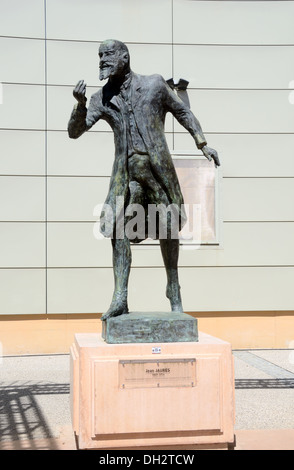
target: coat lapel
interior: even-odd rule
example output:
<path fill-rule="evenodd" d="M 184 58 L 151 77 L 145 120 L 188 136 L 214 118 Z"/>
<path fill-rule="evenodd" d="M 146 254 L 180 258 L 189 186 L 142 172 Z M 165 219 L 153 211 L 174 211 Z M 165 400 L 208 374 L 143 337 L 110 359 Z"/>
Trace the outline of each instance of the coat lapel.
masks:
<path fill-rule="evenodd" d="M 121 108 L 118 97 L 116 96 L 118 95 L 113 95 L 111 99 L 108 101 L 118 110 L 122 109 Z"/>
<path fill-rule="evenodd" d="M 140 101 L 142 94 L 142 86 L 140 78 L 139 79 L 140 76 L 134 73 L 133 76 L 131 87 L 132 89 L 132 105 L 133 109 L 136 108 L 136 107 Z"/>

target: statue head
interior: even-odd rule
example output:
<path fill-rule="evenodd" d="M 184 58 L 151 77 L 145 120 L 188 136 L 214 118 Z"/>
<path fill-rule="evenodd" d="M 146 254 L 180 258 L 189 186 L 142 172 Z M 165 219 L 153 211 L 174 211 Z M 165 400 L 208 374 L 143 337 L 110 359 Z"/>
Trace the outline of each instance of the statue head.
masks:
<path fill-rule="evenodd" d="M 128 49 L 126 45 L 120 41 L 111 39 L 105 41 L 100 45 L 99 52 L 100 61 L 99 65 L 100 73 L 99 77 L 101 81 L 108 78 L 117 77 L 121 77 L 130 71 L 130 58 Z"/>

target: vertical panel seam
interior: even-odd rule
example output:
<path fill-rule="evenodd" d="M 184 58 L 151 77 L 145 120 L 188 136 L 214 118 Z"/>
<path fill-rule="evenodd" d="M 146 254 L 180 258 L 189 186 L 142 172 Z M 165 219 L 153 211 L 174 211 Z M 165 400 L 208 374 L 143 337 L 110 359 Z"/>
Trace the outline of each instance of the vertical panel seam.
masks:
<path fill-rule="evenodd" d="M 48 1 L 44 0 L 44 56 L 44 70 L 45 92 L 45 312 L 48 316 L 48 296 L 47 292 L 48 282 L 47 276 L 48 256 L 48 232 L 47 234 L 48 226 L 47 220 L 48 218 L 47 210 L 48 203 L 47 199 L 48 199 L 47 177 L 48 173 L 47 150 L 48 150 L 47 139 L 47 128 L 48 124 L 47 119 L 47 105 L 48 107 L 47 98 L 47 14 L 47 2 Z"/>
<path fill-rule="evenodd" d="M 172 51 L 172 79 L 174 76 L 174 0 L 171 0 L 171 31 Z M 175 131 L 174 118 L 173 116 L 172 123 L 172 144 L 173 152 L 175 149 Z"/>

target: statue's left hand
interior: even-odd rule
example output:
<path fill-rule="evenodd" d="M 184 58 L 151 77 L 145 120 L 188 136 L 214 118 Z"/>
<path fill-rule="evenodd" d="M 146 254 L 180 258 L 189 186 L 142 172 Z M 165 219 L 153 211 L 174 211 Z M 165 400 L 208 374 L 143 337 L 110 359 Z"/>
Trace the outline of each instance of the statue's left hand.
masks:
<path fill-rule="evenodd" d="M 213 149 L 206 146 L 205 146 L 201 149 L 204 155 L 209 161 L 213 160 L 216 168 L 219 166 L 220 166 L 220 162 L 217 151 Z"/>

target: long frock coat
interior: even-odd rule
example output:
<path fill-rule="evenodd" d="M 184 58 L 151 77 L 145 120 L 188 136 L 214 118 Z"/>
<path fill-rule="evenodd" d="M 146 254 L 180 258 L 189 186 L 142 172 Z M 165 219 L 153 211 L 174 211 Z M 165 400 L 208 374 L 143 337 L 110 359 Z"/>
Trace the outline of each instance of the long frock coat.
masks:
<path fill-rule="evenodd" d="M 109 189 L 104 208 L 110 207 L 111 211 L 103 210 L 101 217 L 104 222 L 100 229 L 105 237 L 113 237 L 118 213 L 125 208 L 130 196 L 128 166 L 128 147 L 129 117 L 131 112 L 142 141 L 149 156 L 152 173 L 166 194 L 170 204 L 176 205 L 179 209 L 181 230 L 186 220 L 183 197 L 177 176 L 164 134 L 164 126 L 166 114 L 170 112 L 186 130 L 190 132 L 198 148 L 202 148 L 206 143 L 200 124 L 192 112 L 168 85 L 161 75 L 144 76 L 131 72 L 129 83 L 130 106 L 127 108 L 121 95 L 121 90 L 113 88 L 110 82 L 91 96 L 88 108 L 79 104 L 75 106 L 68 124 L 69 138 L 77 138 L 92 127 L 100 119 L 107 121 L 113 130 L 115 146 L 115 155 Z M 121 207 L 117 207 L 120 200 Z"/>

